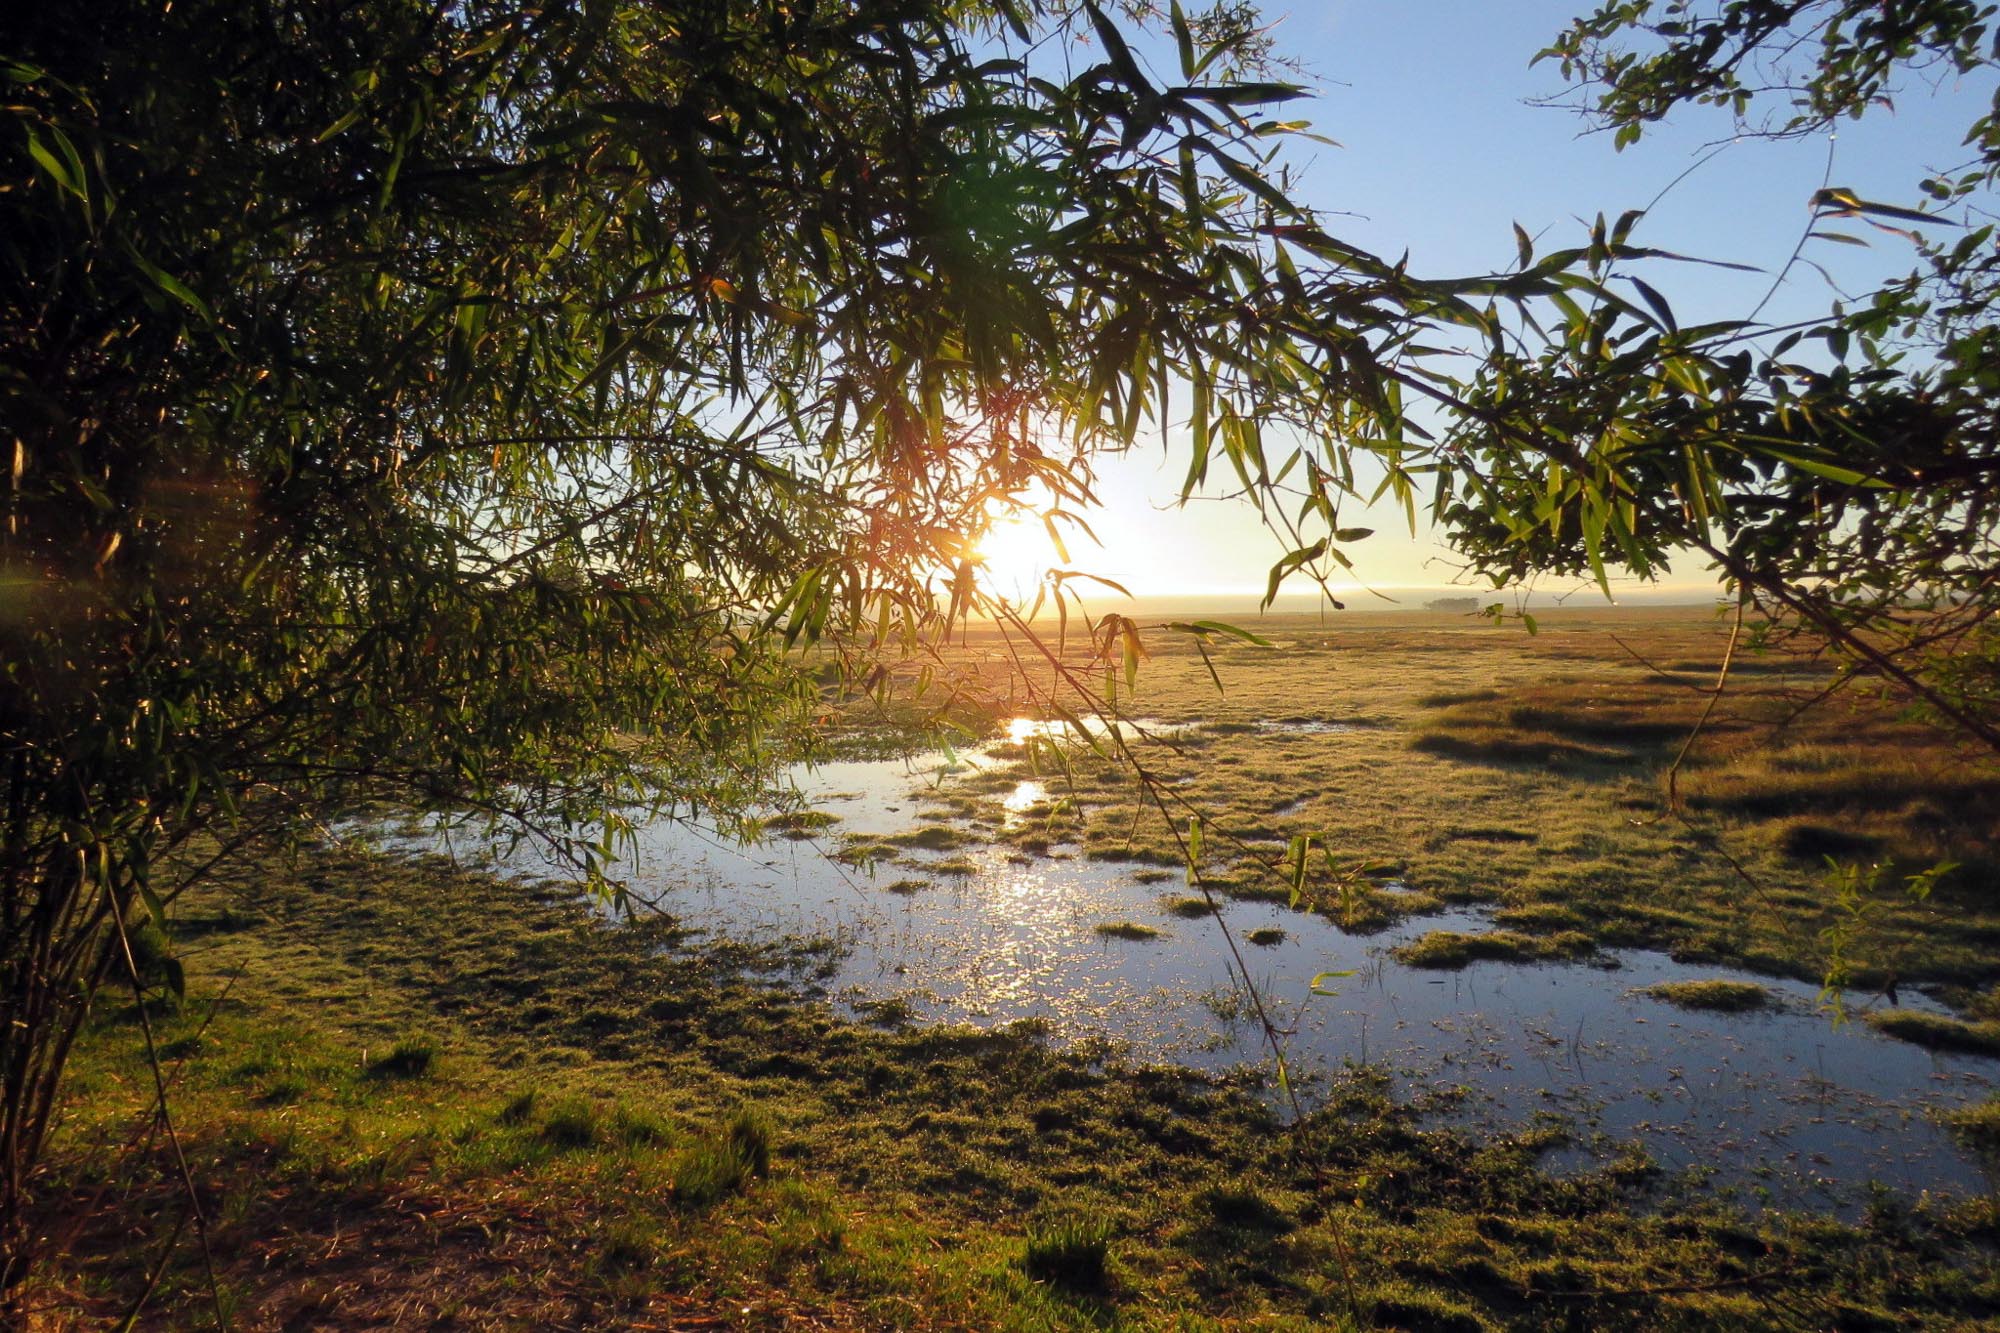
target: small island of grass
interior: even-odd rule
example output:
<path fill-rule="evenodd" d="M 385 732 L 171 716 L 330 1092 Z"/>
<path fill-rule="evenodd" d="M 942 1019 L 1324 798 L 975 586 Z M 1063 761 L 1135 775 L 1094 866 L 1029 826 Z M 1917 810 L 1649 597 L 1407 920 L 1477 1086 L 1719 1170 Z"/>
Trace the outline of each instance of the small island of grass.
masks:
<path fill-rule="evenodd" d="M 1728 1013 L 1746 1012 L 1769 1007 L 1774 999 L 1765 987 L 1757 983 L 1717 979 L 1661 983 L 1643 988 L 1642 993 L 1684 1009 Z"/>

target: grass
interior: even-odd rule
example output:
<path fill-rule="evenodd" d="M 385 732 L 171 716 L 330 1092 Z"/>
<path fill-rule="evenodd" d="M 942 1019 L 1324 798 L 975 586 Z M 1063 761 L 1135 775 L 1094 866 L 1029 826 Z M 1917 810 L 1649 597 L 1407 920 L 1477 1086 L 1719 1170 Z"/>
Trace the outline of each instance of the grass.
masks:
<path fill-rule="evenodd" d="M 705 1208 L 743 1190 L 751 1181 L 764 1177 L 769 1170 L 771 1152 L 769 1127 L 757 1114 L 743 1110 L 719 1130 L 701 1138 L 676 1162 L 671 1177 L 671 1198 L 682 1207 Z"/>
<path fill-rule="evenodd" d="M 1144 941 L 1158 938 L 1162 932 L 1157 928 L 1130 921 L 1098 922 L 1093 928 L 1094 933 L 1101 937 L 1135 941 Z"/>
<path fill-rule="evenodd" d="M 1768 988 L 1756 983 L 1719 979 L 1660 983 L 1643 989 L 1643 993 L 1688 1010 L 1736 1013 L 1767 1008 L 1773 1000 Z"/>
<path fill-rule="evenodd" d="M 1622 1168 L 1544 1176 L 1534 1165 L 1546 1138 L 1439 1131 L 1368 1070 L 1328 1086 L 1306 1122 L 1289 1127 L 1241 1083 L 1168 1068 L 1131 1068 L 1051 1044 L 1045 1029 L 870 1028 L 678 946 L 671 922 L 604 930 L 582 908 L 449 867 L 322 851 L 244 867 L 188 904 L 255 900 L 269 922 L 208 936 L 187 1004 L 158 1034 L 177 1049 L 175 1120 L 211 1208 L 212 1244 L 245 1326 L 768 1324 L 1069 1329 L 1255 1323 L 1279 1329 L 1472 1315 L 1500 1326 L 1533 1324 L 1531 1293 L 1566 1283 L 1586 1319 L 1683 1326 L 1752 1321 L 1760 1301 L 1781 1300 L 1818 1325 L 1870 1316 L 1977 1322 L 1986 1307 L 1991 1205 L 1936 1205 L 1885 1228 L 1686 1206 Z M 59 1293 L 85 1324 L 116 1316 L 170 1231 L 177 1204 L 164 1146 L 121 1166 L 91 1149 L 146 1118 L 140 1032 L 109 1018 L 90 1032 L 45 1198 L 67 1239 Z M 208 1299 L 197 1251 L 183 1238 L 154 1303 L 162 1324 L 201 1322 Z M 369 1066 L 417 1030 L 440 1052 L 420 1078 L 376 1078 Z M 1746 1243 L 1767 1263 L 1752 1299 L 1739 1286 Z M 277 1078 L 297 1083 L 283 1106 L 259 1098 Z M 1353 1265 L 1354 1314 L 1338 1267 L 1343 1251 Z M 89 1203 L 131 1196 L 126 1211 Z"/>
<path fill-rule="evenodd" d="M 1287 936 L 1287 932 L 1281 927 L 1259 927 L 1246 932 L 1244 937 L 1246 941 L 1254 945 L 1270 947 L 1282 943 Z"/>
<path fill-rule="evenodd" d="M 2000 1056 L 2000 1022 L 1990 1021 L 1969 1022 L 1946 1016 L 1904 1009 L 1870 1010 L 1864 1017 L 1875 1030 L 1928 1049 Z"/>
<path fill-rule="evenodd" d="M 1540 938 L 1505 930 L 1474 934 L 1440 930 L 1429 932 L 1391 951 L 1394 957 L 1408 967 L 1443 970 L 1460 970 L 1475 961 L 1496 960 L 1516 962 L 1575 959 L 1596 951 L 1595 941 L 1581 932 L 1564 932 Z"/>
<path fill-rule="evenodd" d="M 386 1055 L 368 1065 L 368 1072 L 372 1077 L 388 1079 L 407 1079 L 420 1078 L 429 1072 L 436 1053 L 435 1048 L 430 1042 L 418 1040 L 406 1040 L 399 1043 Z"/>
<path fill-rule="evenodd" d="M 1902 875 L 1948 858 L 1962 866 L 1927 905 L 1882 892 L 1846 955 L 1856 982 L 1982 986 L 2000 978 L 2000 767 L 1910 720 L 1895 700 L 1854 686 L 1801 713 L 1831 677 L 1810 655 L 1739 651 L 1730 684 L 1676 778 L 1684 819 L 1669 812 L 1664 771 L 1706 707 L 1729 631 L 1698 610 L 1552 610 L 1537 636 L 1434 617 L 1272 618 L 1261 630 L 1282 648 L 1223 647 L 1215 662 L 1228 692 L 1219 696 L 1200 657 L 1173 636 L 1150 638 L 1136 709 L 1196 729 L 1134 751 L 1182 812 L 1169 820 L 1140 798 L 1130 771 L 1082 749 L 1037 776 L 1071 806 L 1062 823 L 996 834 L 1030 857 L 1062 852 L 1064 842 L 1171 872 L 1184 861 L 1185 809 L 1204 814 L 1203 875 L 1224 895 L 1289 898 L 1286 840 L 1306 833 L 1334 852 L 1338 869 L 1315 858 L 1303 886 L 1309 906 L 1358 929 L 1377 929 L 1438 904 L 1483 903 L 1503 913 L 1565 913 L 1562 926 L 1506 916 L 1507 928 L 1538 936 L 1578 930 L 1606 947 L 1642 947 L 1816 981 L 1826 973 L 1834 901 L 1823 857 L 1890 862 Z M 1259 726 L 1265 719 L 1296 716 L 1338 676 L 1341 712 L 1375 724 L 1339 734 L 1288 733 Z M 1415 897 L 1343 889 L 1338 875 L 1377 862 L 1393 862 Z"/>
<path fill-rule="evenodd" d="M 1383 1072 L 1359 1067 L 1314 1092 L 1304 1121 L 1288 1124 L 1250 1079 L 1133 1066 L 1029 1024 L 982 1030 L 841 1019 L 765 955 L 692 949 L 680 922 L 640 921 L 612 930 L 568 899 L 450 867 L 321 848 L 226 867 L 177 906 L 190 940 L 188 1002 L 155 1020 L 174 1082 L 175 1118 L 209 1213 L 220 1279 L 242 1326 L 675 1326 L 1119 1329 L 1162 1327 L 1764 1327 L 1982 1326 L 2000 1305 L 1993 1253 L 2000 1204 L 1934 1199 L 1853 1218 L 1737 1210 L 1681 1191 L 1643 1160 L 1544 1173 L 1550 1133 L 1465 1134 L 1430 1122 Z M 1834 912 L 1817 855 L 1847 845 L 1902 868 L 1950 856 L 1967 867 L 1920 904 L 1886 873 L 1849 952 L 1856 972 L 1957 987 L 1991 1007 L 1963 1020 L 1917 1020 L 1929 1042 L 1991 1041 L 2000 1030 L 1990 765 L 1942 747 L 1888 704 L 1855 694 L 1774 733 L 1771 725 L 1826 678 L 1780 670 L 1743 672 L 1679 778 L 1690 824 L 1667 815 L 1662 774 L 1682 726 L 1705 705 L 1699 665 L 1649 672 L 1608 636 L 1668 664 L 1717 661 L 1722 631 L 1700 618 L 1560 612 L 1531 637 L 1454 620 L 1284 621 L 1267 633 L 1284 648 L 1210 645 L 1229 692 L 1218 696 L 1197 653 L 1162 635 L 1140 675 L 1142 710 L 1201 730 L 1137 747 L 1150 774 L 1204 815 L 1203 877 L 1221 895 L 1288 900 L 1287 839 L 1314 835 L 1303 905 L 1368 927 L 1466 902 L 1495 909 L 1496 932 L 1424 936 L 1414 944 L 1438 964 L 1580 956 L 1593 947 L 1645 947 L 1817 978 Z M 41 1198 L 63 1254 L 39 1294 L 81 1326 L 115 1322 L 172 1233 L 178 1205 L 165 1146 L 111 1159 L 101 1145 L 149 1142 L 143 1041 L 131 1019 L 107 1012 L 86 1036 Z M 1034 860 L 1114 849 L 1141 874 L 1176 875 L 1187 825 L 1141 805 L 1130 773 L 1084 751 L 1042 763 L 1051 814 L 1002 829 L 996 803 L 1024 774 L 1001 769 L 938 801 L 933 849 L 870 837 L 843 844 L 858 864 L 926 851 L 967 853 L 915 873 L 972 873 L 976 843 Z M 212 1322 L 199 1257 L 183 1234 L 153 1303 L 162 1327 Z M 1312 706 L 1338 674 L 1340 713 L 1377 724 L 1338 735 L 1258 727 Z M 1959 1132 L 1994 1140 L 1994 1113 L 1965 1113 Z"/>
<path fill-rule="evenodd" d="M 1112 1232 L 1109 1224 L 1099 1218 L 1082 1218 L 1039 1224 L 1029 1233 L 1021 1265 L 1030 1277 L 1079 1294 L 1102 1292 L 1107 1284 L 1109 1244 Z"/>
<path fill-rule="evenodd" d="M 1955 1136 L 1989 1160 L 2000 1159 L 2000 1095 L 1952 1112 L 1946 1119 L 1946 1124 Z"/>

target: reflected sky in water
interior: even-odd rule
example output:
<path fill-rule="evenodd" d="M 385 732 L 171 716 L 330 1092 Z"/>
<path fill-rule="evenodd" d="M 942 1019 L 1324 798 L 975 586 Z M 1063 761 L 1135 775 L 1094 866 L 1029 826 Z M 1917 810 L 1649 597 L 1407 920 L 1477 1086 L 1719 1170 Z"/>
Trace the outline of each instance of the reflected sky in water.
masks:
<path fill-rule="evenodd" d="M 1574 1127 L 1572 1160 L 1591 1160 L 1636 1141 L 1664 1167 L 1712 1170 L 1717 1181 L 1786 1203 L 1851 1202 L 1870 1179 L 1909 1193 L 1982 1190 L 1990 1184 L 1932 1121 L 1933 1112 L 1987 1096 L 2000 1078 L 2000 1061 L 1927 1051 L 1883 1036 L 1859 1021 L 1835 1027 L 1809 984 L 1756 977 L 1780 1002 L 1770 1011 L 1719 1015 L 1681 1010 L 1639 992 L 1653 984 L 1736 975 L 1637 950 L 1572 964 L 1476 963 L 1456 973 L 1402 967 L 1387 950 L 1430 929 L 1487 930 L 1482 913 L 1458 909 L 1364 937 L 1273 903 L 1227 902 L 1222 916 L 1286 1040 L 1294 1078 L 1306 1091 L 1350 1062 L 1376 1063 L 1394 1072 L 1398 1096 L 1436 1101 L 1443 1122 L 1505 1130 L 1555 1112 Z M 834 942 L 834 970 L 816 983 L 850 1015 L 891 997 L 921 1020 L 992 1025 L 1027 1018 L 1046 1021 L 1060 1040 L 1111 1039 L 1137 1061 L 1171 1061 L 1216 1070 L 1269 1060 L 1220 924 L 1171 916 L 1163 902 L 1185 890 L 1178 881 L 1142 885 L 1129 865 L 1062 855 L 1029 858 L 1004 847 L 906 855 L 869 873 L 828 859 L 843 835 L 878 836 L 914 828 L 926 792 L 950 791 L 956 776 L 1008 760 L 1040 724 L 1029 724 L 985 754 L 831 763 L 796 775 L 801 791 L 840 822 L 827 838 L 736 847 L 681 824 L 648 827 L 627 873 L 634 888 L 691 927 L 725 939 Z M 1012 822 L 1050 798 L 1043 783 L 1024 780 L 992 798 Z M 1133 921 L 1161 932 L 1152 940 L 1105 938 L 1096 926 Z M 1330 997 L 1311 993 L 1313 976 L 1347 970 Z M 1261 927 L 1285 932 L 1278 944 L 1253 946 L 1243 936 Z M 434 836 L 398 839 L 405 846 L 436 846 Z"/>

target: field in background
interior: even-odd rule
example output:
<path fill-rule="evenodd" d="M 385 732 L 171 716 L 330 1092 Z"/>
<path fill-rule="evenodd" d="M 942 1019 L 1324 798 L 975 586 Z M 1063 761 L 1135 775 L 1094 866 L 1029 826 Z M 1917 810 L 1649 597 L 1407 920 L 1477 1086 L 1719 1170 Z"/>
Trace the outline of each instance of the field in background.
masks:
<path fill-rule="evenodd" d="M 1211 636 L 1212 675 L 1188 636 L 1146 627 L 1136 691 L 1116 680 L 1120 711 L 1171 733 L 1146 754 L 1151 787 L 1136 783 L 1129 769 L 1072 745 L 1067 772 L 1043 756 L 1057 798 L 1044 825 L 1004 834 L 1031 851 L 1074 837 L 1088 854 L 1180 865 L 1186 820 L 1203 817 L 1211 883 L 1238 893 L 1289 891 L 1289 840 L 1310 834 L 1338 865 L 1315 853 L 1304 890 L 1325 911 L 1355 916 L 1408 911 L 1423 900 L 1374 891 L 1387 878 L 1439 900 L 1499 903 L 1502 923 L 1538 937 L 1581 931 L 1602 943 L 1646 946 L 1816 980 L 1837 963 L 1854 987 L 1937 982 L 1962 1003 L 1992 1009 L 1984 989 L 2000 976 L 2000 764 L 1926 724 L 1877 681 L 1838 679 L 1831 659 L 1790 646 L 1760 652 L 1746 635 L 1719 700 L 1713 696 L 1732 625 L 1700 608 L 1557 609 L 1537 616 L 1538 634 L 1472 617 L 1412 613 L 1276 617 L 1241 622 L 1274 645 L 1265 649 Z M 995 700 L 999 711 L 1091 708 L 1074 684 L 1106 685 L 1072 625 L 1065 678 L 1019 642 L 972 634 L 967 648 L 1000 680 L 1006 662 L 1029 662 L 1028 678 Z M 1908 878 L 1942 862 L 1956 863 L 1922 902 L 1908 894 Z M 1669 808 L 1667 771 L 1700 722 L 1675 781 L 1680 809 Z M 1828 857 L 1859 870 L 1845 901 Z M 1015 774 L 997 771 L 985 781 L 995 791 Z M 965 799 L 955 814 L 980 817 Z"/>

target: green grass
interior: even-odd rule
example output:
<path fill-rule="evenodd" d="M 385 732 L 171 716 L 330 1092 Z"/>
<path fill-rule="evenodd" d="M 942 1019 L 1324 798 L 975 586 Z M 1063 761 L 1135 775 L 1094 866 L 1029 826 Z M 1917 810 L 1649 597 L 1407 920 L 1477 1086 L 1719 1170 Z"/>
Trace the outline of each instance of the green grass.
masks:
<path fill-rule="evenodd" d="M 1866 1021 L 1879 1031 L 1902 1040 L 1931 1049 L 2000 1056 L 2000 1022 L 1991 1021 L 1969 1022 L 1945 1016 L 1902 1009 L 1876 1009 L 1865 1014 Z"/>
<path fill-rule="evenodd" d="M 1530 936 L 1511 931 L 1501 930 L 1476 934 L 1434 930 L 1392 950 L 1393 956 L 1408 967 L 1444 970 L 1462 969 L 1474 961 L 1497 960 L 1514 962 L 1573 959 L 1595 952 L 1595 940 L 1579 932 L 1564 932 L 1544 937 Z"/>
<path fill-rule="evenodd" d="M 1102 937 L 1134 941 L 1144 941 L 1158 938 L 1162 933 L 1159 929 L 1139 923 L 1127 921 L 1097 923 L 1093 928 L 1095 934 Z"/>
<path fill-rule="evenodd" d="M 1108 1223 L 1098 1218 L 1080 1218 L 1038 1225 L 1029 1233 L 1021 1265 L 1031 1278 L 1077 1293 L 1088 1294 L 1104 1290 L 1109 1274 L 1107 1263 L 1112 1230 Z"/>
<path fill-rule="evenodd" d="M 1549 1132 L 1465 1135 L 1426 1121 L 1390 1077 L 1359 1068 L 1314 1091 L 1309 1116 L 1291 1125 L 1246 1081 L 1127 1066 L 1026 1024 L 986 1031 L 840 1019 L 804 988 L 758 981 L 814 962 L 803 944 L 699 953 L 672 921 L 609 929 L 574 902 L 451 868 L 313 848 L 227 868 L 176 907 L 192 938 L 188 1003 L 156 1021 L 175 1066 L 175 1119 L 210 1210 L 221 1278 L 245 1326 L 752 1326 L 1052 1329 L 1414 1327 L 1768 1327 L 1776 1310 L 1797 1326 L 1982 1326 L 2000 1302 L 1992 1249 L 2000 1205 L 1942 1200 L 1857 1218 L 1735 1210 L 1667 1188 L 1643 1162 L 1543 1173 Z M 1609 633 L 1663 662 L 1717 660 L 1721 633 L 1706 620 L 1552 614 L 1535 638 L 1478 627 L 1285 621 L 1276 651 L 1215 645 L 1222 697 L 1191 648 L 1151 636 L 1140 688 L 1146 711 L 1202 730 L 1143 752 L 1147 769 L 1204 816 L 1203 874 L 1221 896 L 1288 899 L 1285 839 L 1313 834 L 1306 903 L 1367 929 L 1414 911 L 1475 902 L 1495 907 L 1498 932 L 1418 940 L 1437 963 L 1575 957 L 1596 945 L 1651 948 L 1817 979 L 1831 893 L 1810 853 L 1849 833 L 1901 868 L 1950 857 L 1968 868 L 1919 905 L 1886 877 L 1850 953 L 1856 971 L 1991 993 L 1999 932 L 1981 763 L 1931 747 L 1919 729 L 1859 696 L 1774 736 L 1787 676 L 1753 672 L 1719 709 L 1680 779 L 1693 829 L 1664 813 L 1663 755 L 1706 698 L 1632 664 Z M 55 1291 L 87 1326 L 114 1322 L 173 1225 L 175 1188 L 160 1144 L 128 1180 L 97 1146 L 143 1139 L 148 1081 L 136 1026 L 110 1012 L 87 1034 L 43 1197 L 72 1240 Z M 996 808 L 1022 772 L 994 771 L 938 807 L 967 874 L 977 842 L 1031 858 L 1105 851 L 1172 878 L 1187 827 L 1139 804 L 1131 774 L 1083 751 L 1039 774 L 1062 811 L 1003 831 Z M 206 1321 L 201 1263 L 184 1238 L 154 1304 L 162 1327 Z M 1379 724 L 1341 734 L 1271 734 L 1258 721 L 1296 714 L 1337 675 L 1341 711 Z M 1057 1244 L 1077 1218 L 1105 1240 L 1099 1286 L 1047 1275 L 1088 1271 L 1091 1246 Z M 842 857 L 871 865 L 922 850 L 874 838 L 845 840 Z M 1989 1041 L 1994 1012 L 1921 1033 L 1930 1042 Z M 374 1072 L 405 1043 L 431 1052 L 420 1070 Z M 1032 1275 L 1029 1249 L 1080 1256 Z M 1851 796 L 1875 776 L 1894 780 L 1881 801 Z M 1416 734 L 1458 737 L 1459 748 L 1412 748 Z M 1409 894 L 1374 886 L 1391 865 Z"/>
<path fill-rule="evenodd" d="M 792 1318 L 836 1326 L 1098 1328 L 1256 1324 L 1302 1330 L 1351 1317 L 1339 1255 L 1353 1264 L 1354 1319 L 1363 1326 L 1470 1312 L 1498 1326 L 1533 1325 L 1519 1293 L 1581 1283 L 1585 1310 L 1644 1326 L 1744 1323 L 1763 1306 L 1739 1300 L 1740 1252 L 1752 1244 L 1772 1275 L 1758 1291 L 1826 1324 L 1864 1314 L 1978 1322 L 1991 1208 L 1934 1209 L 1885 1231 L 1682 1205 L 1622 1168 L 1548 1176 L 1535 1169 L 1545 1136 L 1457 1135 L 1425 1124 L 1382 1075 L 1362 1070 L 1314 1092 L 1320 1109 L 1289 1127 L 1250 1088 L 1181 1070 L 1128 1068 L 1052 1044 L 1044 1027 L 874 1029 L 679 945 L 670 922 L 606 931 L 578 907 L 447 867 L 312 851 L 295 867 L 266 861 L 189 904 L 255 900 L 273 922 L 211 936 L 186 1007 L 158 1032 L 181 1052 L 175 1119 L 212 1209 L 212 1243 L 246 1324 L 410 1322 L 586 1326 Z M 50 1200 L 94 1198 L 114 1167 L 90 1149 L 145 1119 L 142 1038 L 128 1021 L 97 1025 L 77 1063 L 76 1108 L 56 1146 Z M 162 1146 L 139 1180 L 104 1192 L 134 1211 L 98 1218 L 74 1211 L 66 1290 L 114 1315 L 144 1270 L 173 1215 L 174 1188 Z M 184 1243 L 155 1300 L 162 1324 L 200 1322 L 206 1285 L 196 1251 Z M 374 1077 L 369 1067 L 414 1032 L 448 1055 L 411 1078 Z M 320 1258 L 337 1245 L 348 1256 L 337 1297 Z M 1893 1277 L 1918 1267 L 1932 1276 L 1916 1291 Z M 260 1099 L 280 1079 L 295 1091 L 282 1105 Z"/>
<path fill-rule="evenodd" d="M 368 1065 L 368 1073 L 377 1078 L 394 1079 L 420 1078 L 429 1072 L 436 1053 L 435 1048 L 430 1042 L 418 1040 L 406 1040 L 397 1044 L 389 1053 Z"/>
<path fill-rule="evenodd" d="M 2000 1096 L 1993 1096 L 1979 1103 L 1953 1111 L 1946 1118 L 1946 1123 L 1955 1136 L 1990 1160 L 2000 1158 Z"/>
<path fill-rule="evenodd" d="M 1768 1007 L 1773 1000 L 1767 988 L 1756 983 L 1719 979 L 1711 980 L 1661 983 L 1645 988 L 1643 993 L 1684 1009 L 1732 1013 L 1752 1011 Z"/>
<path fill-rule="evenodd" d="M 742 1111 L 719 1130 L 702 1137 L 686 1151 L 676 1163 L 671 1176 L 671 1197 L 677 1205 L 693 1208 L 707 1208 L 768 1174 L 771 1152 L 769 1126 L 754 1112 Z"/>

